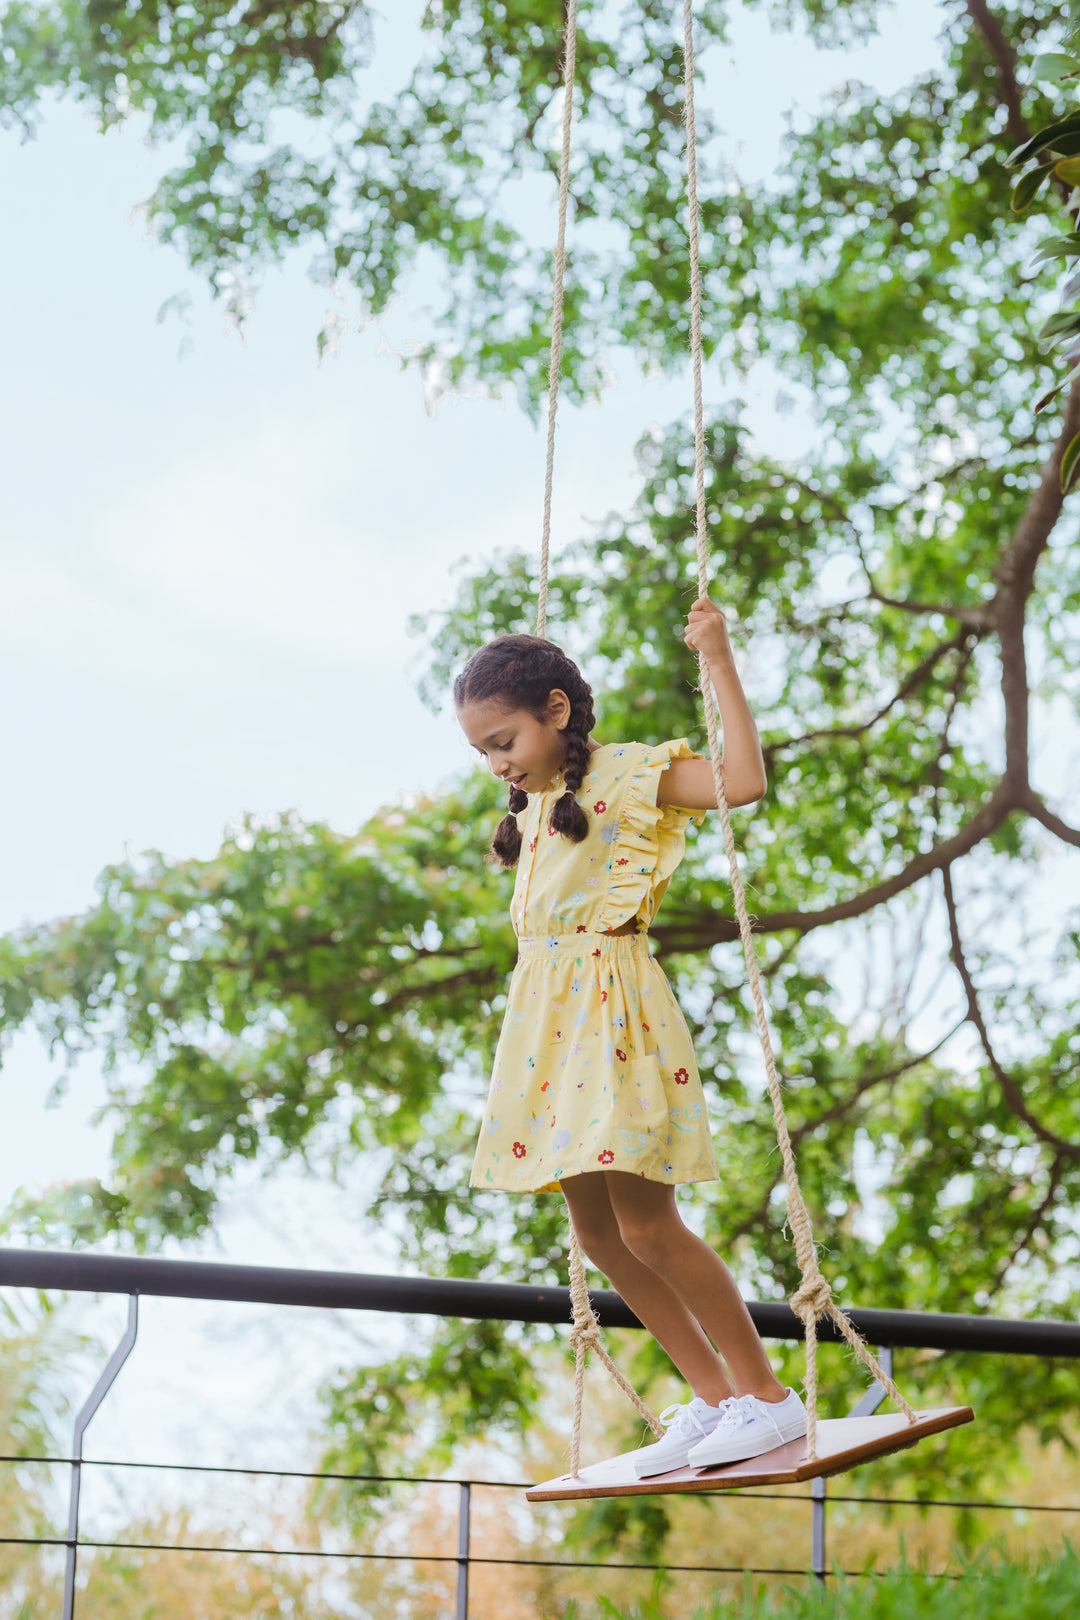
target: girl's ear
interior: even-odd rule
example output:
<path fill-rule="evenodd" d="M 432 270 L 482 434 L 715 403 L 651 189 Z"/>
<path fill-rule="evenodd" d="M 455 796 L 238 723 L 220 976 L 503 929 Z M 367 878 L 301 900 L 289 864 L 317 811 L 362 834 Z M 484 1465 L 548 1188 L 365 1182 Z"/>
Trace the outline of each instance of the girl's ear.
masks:
<path fill-rule="evenodd" d="M 549 694 L 547 710 L 549 722 L 560 730 L 564 730 L 568 724 L 572 713 L 572 706 L 566 693 L 560 689 L 553 689 Z"/>

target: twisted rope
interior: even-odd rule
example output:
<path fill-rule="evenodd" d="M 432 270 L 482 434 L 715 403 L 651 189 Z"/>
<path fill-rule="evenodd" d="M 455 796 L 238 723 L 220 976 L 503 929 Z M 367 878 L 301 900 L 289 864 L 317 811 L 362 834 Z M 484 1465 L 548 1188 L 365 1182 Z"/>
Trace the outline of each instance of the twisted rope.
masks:
<path fill-rule="evenodd" d="M 827 1314 L 853 1351 L 912 1424 L 917 1420 L 915 1412 L 832 1297 L 831 1287 L 819 1269 L 810 1219 L 800 1187 L 767 1018 L 760 973 L 724 788 L 716 709 L 706 658 L 699 652 L 699 680 L 716 797 L 735 906 L 788 1195 L 788 1214 L 802 1281 L 789 1303 L 804 1325 L 806 1353 L 807 1456 L 812 1461 L 817 1455 L 817 1323 Z M 699 595 L 707 595 L 709 582 L 704 417 L 702 382 L 701 286 L 694 83 L 693 0 L 683 0 L 688 239 L 690 263 L 690 340 L 693 384 L 695 462 L 695 527 Z M 536 634 L 545 635 L 547 602 L 555 430 L 562 348 L 566 232 L 577 29 L 577 0 L 568 0 L 564 33 L 564 99 L 557 241 L 554 255 L 552 332 L 549 361 L 548 426 Z M 571 1473 L 578 1473 L 586 1357 L 591 1348 L 658 1438 L 663 1428 L 612 1360 L 601 1342 L 599 1325 L 589 1299 L 581 1249 L 571 1221 L 569 1244 L 570 1289 L 573 1318 L 571 1341 L 575 1356 L 574 1402 L 571 1442 Z"/>
<path fill-rule="evenodd" d="M 553 259 L 553 299 L 549 373 L 545 481 L 539 571 L 536 635 L 545 636 L 548 584 L 556 418 L 561 366 L 569 177 L 575 81 L 578 14 L 578 0 L 568 0 L 564 30 L 563 80 L 564 92 L 559 183 L 558 229 Z M 571 1221 L 568 1241 L 570 1290 L 573 1322 L 570 1338 L 575 1358 L 574 1398 L 571 1443 L 571 1473 L 578 1473 L 583 1412 L 584 1378 L 588 1350 L 594 1351 L 618 1386 L 660 1438 L 664 1429 L 614 1362 L 602 1343 L 600 1326 L 590 1303 L 581 1249 Z"/>
<path fill-rule="evenodd" d="M 571 1221 L 570 1232 L 569 1271 L 573 1326 L 570 1338 L 575 1355 L 574 1401 L 570 1459 L 570 1472 L 577 1475 L 579 1468 L 585 1367 L 587 1350 L 595 1352 L 619 1388 L 631 1402 L 658 1438 L 664 1433 L 663 1427 L 609 1355 L 602 1341 L 600 1327 L 589 1298 L 581 1249 Z"/>
<path fill-rule="evenodd" d="M 553 261 L 553 308 L 548 370 L 548 414 L 545 477 L 536 634 L 542 637 L 546 634 L 546 619 L 556 418 L 561 366 L 565 268 L 565 247 L 569 189 L 569 175 L 576 64 L 577 20 L 578 0 L 568 0 L 564 30 L 563 83 L 564 87 L 557 237 Z"/>
<path fill-rule="evenodd" d="M 741 938 L 788 1193 L 788 1214 L 803 1282 L 789 1301 L 804 1325 L 806 1339 L 807 1451 L 809 1460 L 816 1458 L 817 1400 L 817 1321 L 827 1313 L 852 1348 L 912 1424 L 917 1416 L 832 1297 L 831 1288 L 819 1269 L 810 1219 L 798 1179 L 766 1013 L 757 958 L 724 788 L 715 704 L 706 658 L 699 652 L 699 678 L 717 803 Z M 704 420 L 702 381 L 701 287 L 694 80 L 693 0 L 684 0 L 684 62 L 688 237 L 689 241 L 696 498 L 695 521 L 699 595 L 707 595 L 709 582 Z"/>

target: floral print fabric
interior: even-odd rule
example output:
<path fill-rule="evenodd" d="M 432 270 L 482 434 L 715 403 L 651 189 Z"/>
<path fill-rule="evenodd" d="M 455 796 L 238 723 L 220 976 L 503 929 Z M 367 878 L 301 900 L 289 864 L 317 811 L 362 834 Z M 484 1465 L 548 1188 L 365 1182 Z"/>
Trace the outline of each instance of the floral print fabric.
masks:
<path fill-rule="evenodd" d="M 702 1089 L 688 1031 L 664 973 L 649 953 L 647 928 L 684 853 L 686 827 L 703 813 L 656 804 L 660 776 L 673 759 L 694 757 L 684 738 L 650 748 L 633 742 L 596 749 L 577 798 L 590 819 L 589 834 L 580 845 L 548 830 L 547 817 L 563 783 L 557 777 L 546 792 L 532 795 L 518 819 L 523 839 L 510 915 L 520 942 L 471 1179 L 472 1186 L 550 1192 L 567 1176 L 606 1169 L 621 1170 L 670 1184 L 717 1178 Z M 639 923 L 636 934 L 613 936 L 612 931 L 633 918 Z"/>

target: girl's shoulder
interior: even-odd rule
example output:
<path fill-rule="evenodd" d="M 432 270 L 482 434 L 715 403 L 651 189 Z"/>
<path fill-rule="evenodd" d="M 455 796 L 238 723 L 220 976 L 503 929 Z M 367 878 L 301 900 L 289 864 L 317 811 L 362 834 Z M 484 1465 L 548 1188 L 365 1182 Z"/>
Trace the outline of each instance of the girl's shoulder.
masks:
<path fill-rule="evenodd" d="M 635 769 L 640 766 L 645 749 L 643 744 L 635 742 L 621 742 L 601 745 L 590 754 L 589 768 L 583 780 L 583 787 L 599 783 L 610 786 L 623 779 L 628 779 Z"/>
<path fill-rule="evenodd" d="M 627 777 L 644 769 L 664 769 L 675 759 L 697 757 L 684 737 L 653 744 L 630 741 L 601 745 L 590 756 L 590 768 L 585 780 L 592 776 L 600 777 L 606 780 Z"/>

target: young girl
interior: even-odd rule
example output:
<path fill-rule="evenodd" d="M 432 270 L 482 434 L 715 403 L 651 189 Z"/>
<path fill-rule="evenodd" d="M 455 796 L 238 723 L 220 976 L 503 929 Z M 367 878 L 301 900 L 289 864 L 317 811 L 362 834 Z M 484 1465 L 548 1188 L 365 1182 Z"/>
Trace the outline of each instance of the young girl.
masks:
<path fill-rule="evenodd" d="M 633 1454 L 639 1478 L 686 1465 L 710 1466 L 756 1456 L 806 1432 L 805 1410 L 797 1394 L 780 1386 L 727 1266 L 679 1218 L 674 1186 L 718 1177 L 690 1035 L 664 975 L 649 951 L 647 928 L 684 853 L 686 826 L 716 804 L 711 762 L 693 755 L 684 738 L 655 745 L 596 743 L 591 691 L 576 666 L 551 641 L 510 634 L 481 647 L 454 682 L 458 723 L 496 777 L 509 784 L 509 812 L 496 830 L 492 848 L 504 867 L 518 868 L 510 913 L 520 945 L 471 1179 L 472 1185 L 519 1191 L 562 1191 L 583 1250 L 663 1347 L 694 1393 L 692 1400 L 664 1411 L 665 1436 Z M 761 798 L 767 783 L 757 732 L 735 669 L 723 614 L 705 596 L 689 612 L 684 640 L 707 659 L 723 726 L 725 795 L 733 807 Z"/>

